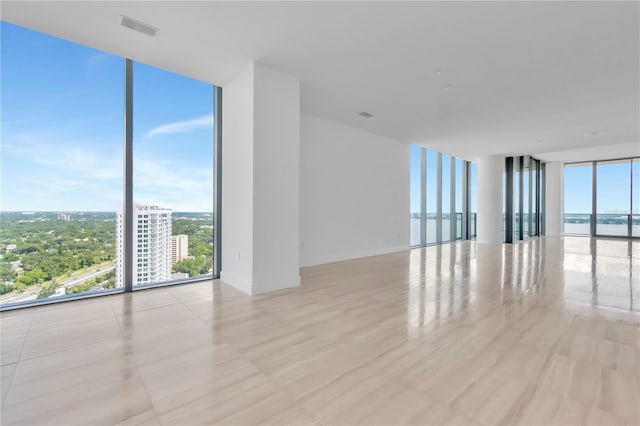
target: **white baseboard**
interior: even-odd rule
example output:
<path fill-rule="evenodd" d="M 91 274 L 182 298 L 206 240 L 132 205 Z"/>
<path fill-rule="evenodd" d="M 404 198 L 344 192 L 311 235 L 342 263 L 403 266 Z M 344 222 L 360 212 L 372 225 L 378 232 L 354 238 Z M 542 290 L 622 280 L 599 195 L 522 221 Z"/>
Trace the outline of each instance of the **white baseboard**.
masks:
<path fill-rule="evenodd" d="M 286 277 L 272 278 L 274 277 L 268 277 L 250 282 L 242 277 L 222 271 L 221 270 L 220 277 L 221 281 L 249 295 L 255 295 L 300 286 L 301 280 L 299 275 L 294 275 Z"/>
<path fill-rule="evenodd" d="M 235 288 L 247 294 L 251 295 L 251 282 L 238 275 L 231 274 L 221 270 L 220 275 L 220 281 L 230 285 Z"/>
<path fill-rule="evenodd" d="M 276 278 L 270 277 L 266 277 L 263 279 L 258 279 L 254 280 L 251 294 L 254 295 L 259 294 L 290 288 L 299 287 L 301 283 L 300 275 L 296 274 L 285 277 L 280 277 Z"/>

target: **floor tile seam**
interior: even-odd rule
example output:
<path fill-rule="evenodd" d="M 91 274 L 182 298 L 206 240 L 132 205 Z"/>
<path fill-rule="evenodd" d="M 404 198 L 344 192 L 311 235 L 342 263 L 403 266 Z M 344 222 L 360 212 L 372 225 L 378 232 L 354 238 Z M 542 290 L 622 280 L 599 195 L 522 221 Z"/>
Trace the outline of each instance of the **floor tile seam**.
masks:
<path fill-rule="evenodd" d="M 28 338 L 31 333 L 31 328 L 34 320 L 35 312 L 34 315 L 31 316 L 29 324 L 25 338 L 21 346 L 20 352 L 18 355 L 18 360 L 20 359 Z"/>
<path fill-rule="evenodd" d="M 158 415 L 155 404 L 148 389 L 147 383 L 145 382 L 144 377 L 141 370 L 132 347 L 130 340 L 125 337 L 122 328 L 118 320 L 118 324 L 125 344 L 128 350 L 126 355 L 130 356 L 134 364 L 136 374 L 144 390 L 149 402 L 151 405 L 151 410 L 153 411 L 155 419 L 160 423 L 162 423 Z M 135 415 L 141 414 L 140 412 Z"/>
<path fill-rule="evenodd" d="M 45 357 L 49 357 L 53 355 L 57 355 L 64 352 L 71 350 L 76 350 L 81 349 L 87 346 L 100 345 L 104 342 L 101 341 L 87 345 L 83 345 L 48 353 L 35 357 L 22 360 L 16 361 L 16 364 L 21 363 L 34 361 Z M 86 367 L 90 365 L 95 363 L 104 361 L 104 359 L 99 359 L 97 360 L 93 360 L 89 362 L 81 364 L 79 367 Z M 127 345 L 127 351 L 123 353 L 119 353 L 118 355 L 130 355 L 132 354 Z M 60 370 L 58 370 L 48 374 L 43 377 L 49 377 L 49 376 L 57 374 Z M 114 343 L 116 341 L 120 342 L 120 339 L 113 339 Z M 70 368 L 64 371 L 74 371 Z M 73 367 L 78 368 L 78 364 Z M 123 344 L 126 342 L 122 342 Z"/>
<path fill-rule="evenodd" d="M 205 320 L 198 315 L 197 315 L 195 311 L 188 306 L 185 302 L 186 301 L 180 301 L 179 303 L 185 307 L 190 313 L 192 315 L 198 320 L 206 327 L 208 328 L 211 324 L 210 323 L 209 325 L 210 321 Z M 212 306 L 212 310 L 216 307 Z M 190 302 L 192 301 L 188 301 L 186 302 Z"/>
<path fill-rule="evenodd" d="M 64 392 L 68 390 L 73 389 L 84 384 L 86 384 L 91 381 L 92 382 L 99 378 L 93 378 L 89 379 L 81 378 L 76 382 L 68 384 L 56 390 L 55 392 Z M 41 398 L 48 394 L 43 394 L 41 395 L 35 395 L 37 396 L 30 395 L 26 398 L 12 404 L 8 405 L 8 407 L 14 407 L 32 401 L 36 401 Z M 137 367 L 135 364 L 134 367 L 135 371 L 138 371 Z M 8 391 L 5 397 L 10 393 Z M 104 378 L 104 376 L 101 377 Z"/>
<path fill-rule="evenodd" d="M 297 332 L 302 332 L 303 324 L 298 324 L 292 321 L 286 320 L 278 320 L 282 322 L 287 324 L 274 324 L 267 327 L 273 327 L 282 325 L 291 326 L 290 332 L 294 333 Z M 236 332 L 232 329 L 231 332 L 224 330 L 224 326 L 218 331 L 220 337 L 224 338 L 227 343 L 231 343 L 231 341 L 226 340 L 230 334 L 234 334 Z M 244 339 L 254 336 L 256 333 L 259 334 L 265 331 L 263 329 L 259 329 L 257 330 L 253 330 L 246 335 L 245 335 L 240 338 Z"/>
<path fill-rule="evenodd" d="M 6 393 L 2 399 L 2 403 L 4 406 L 4 402 L 11 388 L 16 369 L 18 368 L 18 364 L 21 360 L 23 351 L 26 344 L 27 339 L 29 338 L 31 327 L 35 313 L 34 311 L 34 315 L 30 315 L 30 320 L 27 332 L 22 342 L 21 347 L 16 360 L 16 365 L 11 375 L 10 381 Z"/>
<path fill-rule="evenodd" d="M 292 399 L 296 403 L 301 399 L 315 391 L 323 388 L 330 385 L 341 377 L 337 377 L 324 385 L 306 394 L 301 397 L 297 398 L 287 389 L 285 384 L 282 384 L 280 380 L 272 374 L 262 368 L 255 363 L 254 360 L 248 358 L 245 354 L 241 354 L 243 359 L 251 364 L 255 368 L 264 376 L 269 379 L 269 381 L 276 385 L 280 390 Z M 350 373 L 356 369 L 361 367 L 364 363 L 353 367 L 342 373 L 341 376 L 343 376 Z M 313 418 L 319 421 L 321 419 L 317 419 L 315 415 L 312 415 Z"/>
<path fill-rule="evenodd" d="M 141 312 L 146 312 L 151 310 L 164 308 L 177 305 L 182 303 L 180 301 L 176 301 L 171 303 L 139 309 L 134 310 L 126 312 L 119 313 L 115 313 L 115 317 L 120 317 L 130 315 Z M 152 290 L 154 289 L 149 289 Z"/>
<path fill-rule="evenodd" d="M 6 367 L 8 365 L 15 364 L 13 370 L 9 379 L 9 382 L 7 386 L 7 389 L 0 403 L 0 407 L 2 407 L 4 407 L 6 398 L 9 393 L 11 389 L 13 378 L 14 375 L 18 365 L 18 361 L 13 362 L 15 363 L 11 363 L 3 365 L 2 367 Z M 3 410 L 0 408 L 0 412 L 1 411 Z"/>
<path fill-rule="evenodd" d="M 48 334 L 55 331 L 71 327 L 75 325 L 81 325 L 77 322 L 70 323 L 64 324 L 57 324 L 56 325 L 54 321 L 53 325 L 49 325 L 46 327 L 31 331 L 32 325 L 30 327 L 30 332 L 27 334 L 38 333 L 44 333 Z M 85 321 L 84 318 L 82 325 L 86 325 L 86 323 L 97 321 L 103 321 L 111 317 L 111 314 L 107 315 L 89 319 Z M 62 321 L 68 321 L 67 319 Z M 117 316 L 112 316 L 115 318 Z M 52 324 L 51 322 L 47 324 Z"/>

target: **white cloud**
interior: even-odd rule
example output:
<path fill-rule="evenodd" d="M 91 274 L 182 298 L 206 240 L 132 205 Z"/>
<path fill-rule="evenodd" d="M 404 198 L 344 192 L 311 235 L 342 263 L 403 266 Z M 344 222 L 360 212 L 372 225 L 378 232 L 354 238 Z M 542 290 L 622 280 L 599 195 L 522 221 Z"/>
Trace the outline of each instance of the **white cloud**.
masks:
<path fill-rule="evenodd" d="M 214 118 L 212 113 L 208 115 L 199 117 L 193 119 L 175 122 L 154 127 L 145 133 L 143 140 L 147 140 L 157 135 L 181 133 L 189 133 L 204 128 L 213 128 Z"/>
<path fill-rule="evenodd" d="M 2 148 L 14 155 L 46 167 L 49 172 L 57 171 L 64 175 L 71 176 L 81 179 L 112 180 L 122 180 L 122 153 L 120 143 L 106 144 L 116 147 L 113 151 L 107 149 L 104 143 L 99 143 L 86 139 L 75 141 L 63 141 L 59 139 L 51 138 L 47 135 L 42 133 L 23 133 L 8 138 L 8 142 L 3 141 Z"/>
<path fill-rule="evenodd" d="M 79 139 L 71 140 L 36 132 L 27 134 L 13 135 L 2 141 L 3 161 L 17 162 L 22 165 L 17 171 L 3 175 L 4 185 L 15 189 L 3 192 L 3 200 L 6 204 L 6 209 L 31 210 L 111 210 L 122 203 L 123 164 L 121 143 Z M 190 162 L 184 162 L 169 158 L 159 158 L 155 153 L 142 150 L 134 156 L 134 198 L 138 201 L 146 201 L 178 211 L 211 211 L 213 202 L 213 167 L 197 166 Z M 29 162 L 36 163 L 36 167 L 29 166 Z M 26 202 L 33 199 L 33 203 Z"/>
<path fill-rule="evenodd" d="M 138 158 L 134 168 L 134 198 L 139 202 L 147 202 L 178 211 L 211 211 L 213 203 L 213 168 L 196 168 L 188 164 L 169 164 L 156 158 L 149 157 L 144 159 Z"/>

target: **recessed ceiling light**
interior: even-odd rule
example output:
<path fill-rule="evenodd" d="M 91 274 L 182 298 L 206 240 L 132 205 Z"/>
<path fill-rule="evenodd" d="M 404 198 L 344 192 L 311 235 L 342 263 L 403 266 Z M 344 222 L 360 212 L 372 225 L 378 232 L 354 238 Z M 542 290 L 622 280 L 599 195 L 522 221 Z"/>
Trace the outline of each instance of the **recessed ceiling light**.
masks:
<path fill-rule="evenodd" d="M 364 112 L 360 112 L 358 115 L 365 118 L 369 118 L 373 117 L 373 114 L 372 114 L 368 112 L 362 111 Z"/>
<path fill-rule="evenodd" d="M 145 23 L 133 19 L 125 16 L 121 14 L 121 20 L 120 24 L 125 27 L 142 33 L 154 37 L 157 31 L 157 28 Z"/>

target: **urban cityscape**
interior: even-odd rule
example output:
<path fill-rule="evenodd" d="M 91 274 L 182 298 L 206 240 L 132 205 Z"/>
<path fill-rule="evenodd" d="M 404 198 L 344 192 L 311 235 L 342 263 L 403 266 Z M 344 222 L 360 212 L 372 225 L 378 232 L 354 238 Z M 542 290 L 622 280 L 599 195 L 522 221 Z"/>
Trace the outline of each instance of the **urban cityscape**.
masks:
<path fill-rule="evenodd" d="M 0 304 L 10 304 L 88 292 L 97 292 L 123 287 L 123 252 L 124 242 L 122 209 L 114 212 L 0 212 Z M 214 234 L 213 213 L 177 212 L 151 204 L 137 204 L 133 213 L 136 239 L 132 241 L 134 257 L 134 286 L 144 286 L 174 280 L 180 280 L 213 274 Z"/>

